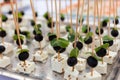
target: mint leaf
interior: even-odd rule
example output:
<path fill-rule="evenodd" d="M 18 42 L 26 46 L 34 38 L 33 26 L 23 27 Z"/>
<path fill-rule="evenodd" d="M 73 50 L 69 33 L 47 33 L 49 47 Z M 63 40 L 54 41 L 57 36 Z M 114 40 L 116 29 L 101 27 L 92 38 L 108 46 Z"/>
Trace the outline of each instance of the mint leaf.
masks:
<path fill-rule="evenodd" d="M 95 49 L 96 53 L 97 52 L 102 48 L 107 49 L 109 46 L 109 44 L 107 43 L 104 44 L 96 48 Z"/>
<path fill-rule="evenodd" d="M 17 51 L 18 54 L 22 52 L 29 52 L 29 50 L 27 49 L 19 49 L 21 50 Z"/>
<path fill-rule="evenodd" d="M 67 38 L 68 38 L 69 41 L 72 42 L 75 40 L 75 33 L 71 33 L 73 34 L 69 33 Z"/>
<path fill-rule="evenodd" d="M 57 38 L 59 39 L 55 39 L 51 41 L 51 46 L 56 47 L 54 46 L 59 46 L 63 48 L 65 48 L 69 45 L 69 41 L 66 40 L 62 38 Z"/>
<path fill-rule="evenodd" d="M 79 55 L 79 51 L 78 48 L 73 48 L 70 53 L 69 56 L 70 57 L 77 57 Z"/>
<path fill-rule="evenodd" d="M 46 19 L 50 18 L 49 17 L 49 13 L 47 12 L 42 16 Z"/>
<path fill-rule="evenodd" d="M 102 38 L 104 42 L 105 41 L 109 41 L 114 39 L 113 38 L 107 35 L 106 35 Z"/>
<path fill-rule="evenodd" d="M 82 28 L 82 32 L 85 33 L 86 33 L 86 32 L 88 28 L 88 26 L 87 25 L 83 25 Z"/>
<path fill-rule="evenodd" d="M 63 16 L 65 15 L 61 13 L 60 16 L 62 18 L 66 18 Z"/>
<path fill-rule="evenodd" d="M 17 40 L 18 38 L 19 37 L 15 34 L 13 37 L 14 40 Z M 20 39 L 24 40 L 23 39 L 25 38 L 21 35 L 20 34 Z"/>
<path fill-rule="evenodd" d="M 83 40 L 82 36 L 79 36 L 79 41 L 84 42 L 84 38 Z"/>

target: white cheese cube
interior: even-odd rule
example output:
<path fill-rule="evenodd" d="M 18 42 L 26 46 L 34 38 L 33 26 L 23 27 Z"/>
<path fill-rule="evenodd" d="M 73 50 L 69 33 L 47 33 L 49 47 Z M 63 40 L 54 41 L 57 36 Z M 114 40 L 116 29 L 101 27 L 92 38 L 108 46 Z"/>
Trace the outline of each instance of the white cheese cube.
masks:
<path fill-rule="evenodd" d="M 47 60 L 48 56 L 47 51 L 44 51 L 43 49 L 42 53 L 41 53 L 40 49 L 39 51 L 35 51 L 37 52 L 33 55 L 33 60 L 42 62 L 46 60 Z"/>
<path fill-rule="evenodd" d="M 98 72 L 94 70 L 93 73 L 93 75 L 91 75 L 91 72 L 85 73 L 81 75 L 80 74 L 79 80 L 102 80 L 102 76 L 101 76 L 99 72 L 98 74 Z"/>
<path fill-rule="evenodd" d="M 60 60 L 58 62 L 58 54 L 54 54 L 56 55 L 52 56 L 51 61 L 52 70 L 59 73 L 63 73 L 64 71 L 65 66 L 67 61 L 67 56 L 64 54 L 60 54 Z"/>
<path fill-rule="evenodd" d="M 10 58 L 6 56 L 2 56 L 4 57 L 0 58 L 0 67 L 3 68 L 8 67 L 6 66 L 10 65 L 11 61 L 10 63 Z"/>
<path fill-rule="evenodd" d="M 95 67 L 95 70 L 101 74 L 107 74 L 107 63 L 105 62 L 101 63 L 103 62 L 99 61 L 97 67 Z"/>
<path fill-rule="evenodd" d="M 35 63 L 33 62 L 26 61 L 26 65 L 25 66 L 23 62 L 18 63 L 16 69 L 17 71 L 28 74 L 32 73 L 35 69 Z"/>

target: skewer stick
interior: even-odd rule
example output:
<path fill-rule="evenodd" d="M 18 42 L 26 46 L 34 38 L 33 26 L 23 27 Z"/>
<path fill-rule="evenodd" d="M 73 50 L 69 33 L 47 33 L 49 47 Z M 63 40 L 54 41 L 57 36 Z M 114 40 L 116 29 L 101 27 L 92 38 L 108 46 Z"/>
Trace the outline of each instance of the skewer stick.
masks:
<path fill-rule="evenodd" d="M 94 1 L 94 19 L 93 28 L 93 32 L 95 32 L 95 28 L 96 28 L 95 24 L 96 20 L 96 1 Z M 94 56 L 94 52 L 95 44 L 95 34 L 93 34 L 93 38 L 92 49 L 92 56 Z"/>
<path fill-rule="evenodd" d="M 49 12 L 48 7 L 48 0 L 46 0 L 46 2 L 47 12 Z"/>
<path fill-rule="evenodd" d="M 74 42 L 75 40 L 74 48 L 76 48 L 76 43 L 78 34 L 77 36 L 78 25 L 78 21 L 79 11 L 80 4 L 80 0 L 78 0 L 78 3 L 77 12 L 76 25 L 76 31 L 75 38 Z M 72 68 L 72 71 L 74 71 L 74 65 Z"/>
<path fill-rule="evenodd" d="M 61 21 L 60 17 L 61 13 L 61 0 L 59 0 L 59 31 L 58 29 L 59 33 L 59 38 L 60 36 L 60 27 Z"/>
<path fill-rule="evenodd" d="M 91 70 L 91 76 L 95 75 L 93 73 L 94 69 L 92 67 Z"/>
<path fill-rule="evenodd" d="M 1 7 L 1 3 L 0 5 L 0 27 L 2 27 L 2 16 Z M 4 45 L 4 38 L 2 38 L 2 42 Z"/>
<path fill-rule="evenodd" d="M 70 25 L 72 29 L 72 0 L 70 0 Z"/>
<path fill-rule="evenodd" d="M 35 22 L 35 28 L 37 29 L 38 28 L 36 23 L 36 19 L 35 12 L 32 0 L 30 0 L 30 4 L 32 9 L 33 18 Z M 40 51 L 42 52 L 41 42 L 40 44 L 39 42 L 40 46 Z"/>
<path fill-rule="evenodd" d="M 110 20 L 111 14 L 111 0 L 109 2 L 109 20 Z M 108 33 L 109 37 L 110 35 L 110 21 L 109 22 Z"/>
<path fill-rule="evenodd" d="M 19 45 L 20 49 L 22 49 L 22 45 L 20 40 L 20 36 L 19 27 L 16 16 L 17 15 L 19 14 L 15 14 L 13 6 L 15 6 L 13 4 L 13 0 L 10 0 L 11 4 L 12 11 L 14 20 L 15 26 L 17 33 L 18 39 L 20 46 Z M 16 2 L 16 4 L 17 4 L 17 3 Z M 17 12 L 17 9 L 16 10 Z"/>
<path fill-rule="evenodd" d="M 76 25 L 76 29 L 75 40 L 74 39 L 75 43 L 74 46 L 76 49 L 76 43 L 78 34 L 77 36 L 78 32 L 77 33 L 78 28 L 78 22 L 79 10 L 80 4 L 80 0 L 78 0 L 78 5 L 77 12 Z"/>
<path fill-rule="evenodd" d="M 116 8 L 114 9 L 116 9 L 115 13 L 116 11 L 116 16 L 119 14 L 117 12 L 118 4 L 117 0 L 116 1 Z"/>
<path fill-rule="evenodd" d="M 59 37 L 59 33 L 60 35 L 59 30 L 58 22 L 57 9 L 57 5 L 56 0 L 55 1 L 55 5 L 56 17 L 56 26 L 57 36 L 57 40 Z M 58 52 L 58 62 L 60 59 L 60 52 Z"/>
<path fill-rule="evenodd" d="M 103 13 L 102 9 L 103 10 L 102 6 L 103 6 L 102 0 L 100 0 L 100 5 L 101 3 L 100 8 L 100 20 L 102 16 L 102 11 Z"/>
<path fill-rule="evenodd" d="M 116 28 L 115 22 L 115 18 L 116 14 L 115 9 L 116 8 L 114 4 L 114 0 L 112 0 L 113 2 L 113 10 L 114 22 L 114 28 Z"/>
<path fill-rule="evenodd" d="M 88 31 L 89 33 L 89 0 L 88 1 L 87 12 L 87 21 Z"/>
<path fill-rule="evenodd" d="M 101 5 L 100 10 L 101 8 L 100 12 L 99 21 L 99 28 L 100 26 L 100 20 L 102 16 L 102 0 L 100 0 Z M 104 63 L 103 58 L 102 56 L 102 65 Z M 100 36 L 100 40 L 101 38 L 102 40 L 101 35 L 99 31 Z M 100 32 L 100 27 L 99 30 Z M 101 43 L 102 45 L 102 42 Z"/>
<path fill-rule="evenodd" d="M 34 7 L 32 1 L 33 0 L 30 0 L 30 3 L 32 11 L 33 18 L 35 22 L 35 28 L 37 28 L 36 19 Z"/>
<path fill-rule="evenodd" d="M 52 21 L 52 25 L 51 23 L 52 28 L 51 29 L 51 33 L 53 33 L 53 0 L 51 0 L 51 15 L 52 19 L 51 17 Z"/>
<path fill-rule="evenodd" d="M 98 6 L 98 0 L 97 1 L 97 8 L 98 20 L 98 25 L 99 35 L 100 45 L 102 45 L 101 37 L 100 30 L 100 17 L 99 13 L 98 9 L 99 11 Z"/>
<path fill-rule="evenodd" d="M 84 0 L 81 1 L 83 1 L 82 6 L 82 8 L 80 16 L 80 25 L 79 34 L 81 32 L 82 26 L 82 17 L 83 19 L 82 15 L 83 16 L 84 4 Z"/>
<path fill-rule="evenodd" d="M 110 35 L 110 23 L 111 11 L 111 0 L 109 2 L 109 23 L 108 32 L 109 37 Z M 109 46 L 108 48 L 108 56 L 109 54 Z"/>
<path fill-rule="evenodd" d="M 65 0 L 65 4 L 66 10 L 67 22 L 69 23 L 68 11 L 67 4 L 67 0 Z"/>
<path fill-rule="evenodd" d="M 0 5 L 0 27 L 2 27 L 2 16 L 1 7 L 1 3 Z"/>

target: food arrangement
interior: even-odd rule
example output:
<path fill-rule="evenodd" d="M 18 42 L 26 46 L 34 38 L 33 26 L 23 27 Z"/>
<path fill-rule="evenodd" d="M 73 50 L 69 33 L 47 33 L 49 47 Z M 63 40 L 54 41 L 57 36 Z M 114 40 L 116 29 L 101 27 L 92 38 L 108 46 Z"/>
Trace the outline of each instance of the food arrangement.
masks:
<path fill-rule="evenodd" d="M 59 0 L 59 9 L 58 11 L 57 5 L 57 1 L 55 0 L 56 1 L 51 0 L 51 10 L 52 12 L 50 14 L 48 7 L 48 1 L 46 0 L 47 6 L 46 4 L 47 9 L 46 13 L 43 15 L 44 21 L 38 20 L 37 21 L 38 13 L 34 10 L 34 5 L 32 0 L 29 0 L 31 8 L 33 19 L 29 20 L 24 19 L 25 14 L 24 11 L 19 11 L 18 9 L 18 5 L 17 3 L 13 3 L 13 0 L 10 0 L 10 4 L 11 8 L 8 12 L 7 15 L 3 14 L 0 8 L 0 20 L 1 18 L 0 33 L 1 40 L 0 47 L 0 68 L 2 68 L 12 72 L 17 72 L 15 73 L 27 75 L 35 79 L 41 79 L 45 80 L 47 79 L 54 80 L 55 78 L 58 80 L 106 80 L 108 76 L 110 73 L 109 69 L 113 68 L 109 65 L 114 65 L 114 63 L 118 57 L 119 53 L 118 52 L 120 47 L 119 44 L 120 40 L 119 33 L 120 32 L 118 27 L 119 23 L 119 17 L 117 14 L 117 1 L 111 0 L 109 1 L 110 7 L 109 5 L 109 10 L 111 10 L 111 6 L 114 7 L 114 15 L 112 19 L 111 20 L 111 15 L 109 12 L 109 17 L 105 18 L 101 18 L 103 14 L 101 14 L 104 9 L 102 9 L 103 0 L 97 1 L 99 0 L 94 0 L 94 7 L 93 11 L 94 17 L 93 21 L 94 20 L 92 25 L 90 25 L 89 16 L 90 16 L 89 11 L 90 1 L 92 0 L 87 0 L 87 18 L 85 19 L 83 16 L 84 5 L 85 1 L 83 0 L 78 0 L 77 10 L 76 15 L 77 15 L 76 19 L 76 23 L 77 24 L 73 25 L 72 18 L 72 0 L 68 1 L 70 2 L 70 22 L 62 12 L 61 14 L 61 1 Z M 53 3 L 55 6 L 55 10 L 56 12 L 54 17 L 53 13 Z M 113 28 L 110 27 L 111 21 L 114 26 Z M 64 21 L 67 19 L 68 23 L 65 24 Z M 87 24 L 83 24 L 85 20 L 86 20 Z M 12 19 L 8 18 L 13 15 Z M 97 6 L 100 2 L 101 6 Z M 80 6 L 81 1 L 83 4 Z M 82 8 L 80 12 L 80 7 Z M 52 19 L 55 17 L 55 20 Z M 48 76 L 53 76 L 51 77 Z"/>

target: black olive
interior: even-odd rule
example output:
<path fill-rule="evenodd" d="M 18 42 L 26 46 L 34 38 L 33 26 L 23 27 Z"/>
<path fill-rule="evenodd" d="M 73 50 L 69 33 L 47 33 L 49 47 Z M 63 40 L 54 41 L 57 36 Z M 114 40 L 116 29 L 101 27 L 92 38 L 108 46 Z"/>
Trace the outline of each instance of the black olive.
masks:
<path fill-rule="evenodd" d="M 43 36 L 40 34 L 36 34 L 34 38 L 35 40 L 39 42 L 43 40 Z"/>
<path fill-rule="evenodd" d="M 58 37 L 56 35 L 52 35 L 50 36 L 49 37 L 49 41 L 53 41 L 52 40 Z"/>
<path fill-rule="evenodd" d="M 16 28 L 14 32 L 16 35 L 17 33 Z M 20 35 L 22 33 L 20 29 L 19 30 Z"/>
<path fill-rule="evenodd" d="M 52 21 L 51 21 L 47 23 L 47 26 L 50 28 L 52 28 Z M 55 24 L 53 21 L 53 28 Z"/>
<path fill-rule="evenodd" d="M 105 48 L 99 48 L 101 49 L 96 52 L 97 56 L 102 57 L 104 57 L 105 56 L 107 52 Z"/>
<path fill-rule="evenodd" d="M 11 15 L 12 14 L 12 10 L 8 10 L 10 11 L 7 13 Z"/>
<path fill-rule="evenodd" d="M 38 17 L 38 13 L 36 12 L 35 11 L 35 16 Z"/>
<path fill-rule="evenodd" d="M 102 27 L 107 27 L 107 22 L 105 21 L 102 22 Z"/>
<path fill-rule="evenodd" d="M 92 42 L 93 41 L 91 36 L 86 40 L 84 40 L 85 44 L 91 44 Z"/>
<path fill-rule="evenodd" d="M 22 22 L 22 18 L 20 16 L 18 19 L 18 23 L 21 23 Z"/>
<path fill-rule="evenodd" d="M 2 45 L 0 45 L 0 54 L 2 54 L 5 50 L 6 48 Z"/>
<path fill-rule="evenodd" d="M 100 28 L 100 34 L 103 34 L 104 31 L 103 28 Z M 95 32 L 96 32 L 97 35 L 99 35 L 99 29 L 97 28 Z"/>
<path fill-rule="evenodd" d="M 7 35 L 6 31 L 2 30 L 1 32 L 0 30 L 0 37 L 2 37 L 2 38 L 6 36 Z"/>
<path fill-rule="evenodd" d="M 117 37 L 119 34 L 118 30 L 112 29 L 111 34 L 113 37 Z"/>
<path fill-rule="evenodd" d="M 113 40 L 109 40 L 111 41 L 103 41 L 103 44 L 108 43 L 109 45 L 109 47 L 113 45 Z"/>
<path fill-rule="evenodd" d="M 22 16 L 24 16 L 25 15 L 24 11 L 21 11 Z"/>
<path fill-rule="evenodd" d="M 91 67 L 93 68 L 97 66 L 98 62 L 93 56 L 89 56 L 87 59 L 87 64 Z"/>
<path fill-rule="evenodd" d="M 31 21 L 31 26 L 35 26 L 35 21 L 31 20 L 30 23 Z"/>
<path fill-rule="evenodd" d="M 19 53 L 18 57 L 20 61 L 24 61 L 28 59 L 29 55 L 30 54 L 26 51 Z"/>
<path fill-rule="evenodd" d="M 83 47 L 83 46 L 82 42 L 78 41 L 76 41 L 76 46 L 80 51 Z M 74 48 L 75 43 L 74 41 L 73 46 Z"/>
<path fill-rule="evenodd" d="M 63 21 L 66 19 L 63 17 L 60 18 L 62 22 Z"/>
<path fill-rule="evenodd" d="M 119 20 L 117 19 L 115 19 L 115 23 L 116 25 L 119 24 Z M 114 24 L 114 19 L 113 22 Z"/>
<path fill-rule="evenodd" d="M 62 53 L 67 49 L 65 48 L 61 48 L 60 46 L 56 46 L 52 48 L 55 50 L 58 54 L 58 52 Z"/>
<path fill-rule="evenodd" d="M 67 60 L 67 64 L 72 67 L 73 65 L 74 67 L 77 63 L 78 62 L 76 57 L 69 57 Z"/>
<path fill-rule="evenodd" d="M 19 42 L 19 38 L 18 40 L 17 38 L 16 43 L 19 47 L 20 46 Z M 25 42 L 21 39 L 20 38 L 21 44 L 21 45 Z"/>
<path fill-rule="evenodd" d="M 88 29 L 87 29 L 83 32 L 86 33 L 88 32 Z M 91 30 L 90 26 L 89 28 L 89 32 Z"/>

